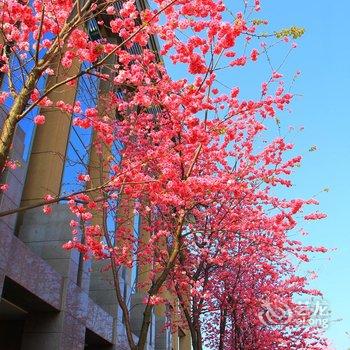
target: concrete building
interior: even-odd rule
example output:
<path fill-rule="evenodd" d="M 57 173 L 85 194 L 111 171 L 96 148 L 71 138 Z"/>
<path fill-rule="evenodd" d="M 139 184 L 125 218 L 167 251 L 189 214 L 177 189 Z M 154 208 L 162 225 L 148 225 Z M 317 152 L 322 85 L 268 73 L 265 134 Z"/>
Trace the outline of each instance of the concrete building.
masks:
<path fill-rule="evenodd" d="M 0 219 L 0 350 L 92 350 L 103 349 L 118 350 L 129 349 L 126 339 L 122 316 L 117 302 L 110 272 L 100 274 L 98 263 L 93 265 L 92 273 L 89 265 L 83 262 L 81 255 L 76 251 L 64 251 L 61 245 L 72 238 L 69 225 L 72 215 L 65 205 L 56 204 L 51 216 L 44 215 L 41 208 L 31 209 L 19 214 L 13 214 Z M 31 144 L 28 161 L 23 157 L 25 132 L 18 125 L 11 155 L 11 159 L 16 159 L 21 166 L 14 170 L 6 171 L 1 182 L 10 184 L 9 191 L 0 195 L 0 212 L 35 203 L 48 193 L 59 195 L 63 190 L 67 176 L 67 157 L 74 136 L 77 132 L 71 124 L 71 115 L 52 109 L 41 109 L 40 113 L 45 115 L 47 121 L 35 131 Z M 147 350 L 187 350 L 191 349 L 189 333 L 182 329 L 172 334 L 163 327 L 166 321 L 165 309 L 156 309 L 152 318 L 152 324 L 148 335 Z M 132 288 L 133 271 L 125 269 L 121 275 L 121 284 L 124 295 L 129 295 L 132 325 L 135 336 L 140 328 L 141 317 L 143 310 L 143 293 Z M 74 87 L 66 87 L 61 90 L 55 90 L 49 97 L 54 101 L 63 100 L 67 103 L 73 103 L 79 91 Z M 95 23 L 92 19 L 86 26 L 92 39 L 97 39 L 100 35 L 107 36 L 110 41 L 116 40 L 107 33 L 100 33 Z M 98 156 L 91 152 L 89 162 L 90 167 L 101 161 Z M 109 86 L 100 85 L 96 91 L 98 102 L 99 95 L 108 90 Z M 68 72 L 62 72 L 62 76 L 47 79 L 47 86 L 62 78 Z M 130 214 L 128 221 L 129 225 L 138 225 L 137 218 Z M 79 142 L 85 143 L 89 140 L 93 139 L 94 135 L 85 139 L 78 135 Z M 149 44 L 154 50 L 158 49 L 156 40 L 152 39 Z M 69 73 L 78 72 L 80 67 L 74 64 Z M 5 119 L 6 109 L 1 115 L 1 120 Z M 141 0 L 138 6 L 147 6 Z M 72 167 L 68 172 L 75 171 Z"/>

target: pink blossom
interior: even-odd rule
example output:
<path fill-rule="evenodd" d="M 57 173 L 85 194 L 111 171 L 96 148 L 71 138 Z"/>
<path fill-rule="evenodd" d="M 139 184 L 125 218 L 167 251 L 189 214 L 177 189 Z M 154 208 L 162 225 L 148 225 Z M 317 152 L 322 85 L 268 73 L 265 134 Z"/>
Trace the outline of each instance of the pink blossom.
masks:
<path fill-rule="evenodd" d="M 323 213 L 315 212 L 316 213 L 312 213 L 305 216 L 304 217 L 305 220 L 317 220 L 322 219 L 327 217 L 327 215 Z"/>
<path fill-rule="evenodd" d="M 113 6 L 108 6 L 106 10 L 107 14 L 112 15 L 116 14 L 115 13 L 115 7 Z"/>
<path fill-rule="evenodd" d="M 48 215 L 52 213 L 52 207 L 47 205 L 45 205 L 44 204 L 43 209 L 44 214 Z"/>
<path fill-rule="evenodd" d="M 4 192 L 6 192 L 8 190 L 9 186 L 8 184 L 1 184 L 0 186 L 0 190 Z"/>
<path fill-rule="evenodd" d="M 256 49 L 254 49 L 251 53 L 251 57 L 252 61 L 257 61 L 259 54 L 258 50 Z"/>
<path fill-rule="evenodd" d="M 283 75 L 275 71 L 275 73 L 274 71 L 272 77 L 275 79 L 279 79 L 283 77 Z"/>
<path fill-rule="evenodd" d="M 43 125 L 45 122 L 45 116 L 43 115 L 36 115 L 38 116 L 34 117 L 34 123 L 37 125 Z"/>
<path fill-rule="evenodd" d="M 49 201 L 54 199 L 54 197 L 52 195 L 48 194 L 44 196 L 44 200 Z"/>

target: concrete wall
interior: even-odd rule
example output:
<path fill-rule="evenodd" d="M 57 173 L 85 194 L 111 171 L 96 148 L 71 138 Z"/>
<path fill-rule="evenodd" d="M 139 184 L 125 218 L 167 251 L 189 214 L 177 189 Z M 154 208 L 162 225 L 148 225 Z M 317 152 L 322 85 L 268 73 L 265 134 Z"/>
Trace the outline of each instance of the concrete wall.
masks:
<path fill-rule="evenodd" d="M 9 232 L 5 234 L 3 230 L 0 235 L 0 285 L 2 292 L 2 298 L 20 307 L 27 312 L 22 333 L 22 345 L 21 350 L 61 350 L 84 349 L 86 328 L 90 330 L 100 342 L 104 342 L 106 347 L 109 343 L 109 348 L 113 350 L 115 328 L 114 323 L 114 318 L 93 301 L 86 292 L 71 279 L 72 275 L 68 273 L 59 273 L 56 268 L 62 269 L 62 264 L 70 264 L 68 256 L 63 256 L 60 264 L 50 258 L 50 254 L 43 253 L 39 248 L 36 241 L 34 245 L 26 244 Z M 58 253 L 52 245 L 49 249 L 54 254 Z M 55 267 L 50 265 L 54 262 Z M 46 262 L 45 257 L 49 257 Z"/>
<path fill-rule="evenodd" d="M 18 208 L 21 201 L 22 192 L 26 174 L 27 164 L 23 158 L 24 148 L 24 142 L 25 134 L 19 125 L 16 130 L 12 147 L 9 157 L 11 160 L 17 163 L 17 168 L 13 170 L 9 168 L 1 175 L 0 183 L 10 185 L 6 192 L 0 192 L 0 212 Z M 4 229 L 9 228 L 10 230 L 14 230 L 17 218 L 17 214 L 13 214 L 0 218 L 0 229 Z M 0 109 L 0 125 L 2 125 L 5 117 L 4 111 Z"/>

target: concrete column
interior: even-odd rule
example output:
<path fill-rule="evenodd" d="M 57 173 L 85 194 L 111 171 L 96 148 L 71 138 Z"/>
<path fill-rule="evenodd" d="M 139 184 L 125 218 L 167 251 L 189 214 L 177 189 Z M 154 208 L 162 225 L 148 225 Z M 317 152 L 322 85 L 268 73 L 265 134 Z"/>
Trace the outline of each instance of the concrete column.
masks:
<path fill-rule="evenodd" d="M 192 345 L 191 340 L 190 332 L 187 329 L 186 331 L 182 330 L 179 333 L 179 350 L 191 350 Z"/>
<path fill-rule="evenodd" d="M 90 277 L 90 289 L 89 294 L 92 299 L 103 309 L 115 318 L 120 318 L 120 312 L 118 304 L 116 299 L 116 295 L 114 285 L 112 272 L 109 270 L 103 271 L 107 264 L 106 262 L 94 262 L 92 271 Z"/>
<path fill-rule="evenodd" d="M 114 344 L 117 349 L 128 349 L 127 341 L 123 322 L 123 317 L 116 296 L 113 273 L 111 269 L 105 269 L 111 263 L 108 261 L 93 261 L 91 267 L 89 295 L 98 305 L 114 318 Z M 90 187 L 101 186 L 108 181 L 110 169 L 110 157 L 112 157 L 111 148 L 99 140 L 98 135 L 94 132 L 92 142 L 93 146 L 90 153 L 89 169 L 89 173 L 91 180 Z M 108 95 L 112 87 L 108 81 L 101 81 L 99 88 L 99 99 L 97 108 L 101 116 L 108 116 L 112 121 L 115 117 L 115 110 L 111 109 L 108 103 Z M 116 224 L 121 228 L 132 229 L 133 217 L 133 213 L 130 217 L 130 201 L 122 199 L 119 206 L 117 216 L 122 222 Z M 130 299 L 130 295 L 131 291 L 130 284 L 131 275 L 129 269 L 123 267 L 119 273 L 119 281 L 121 292 L 126 300 Z M 108 220 L 101 209 L 96 209 L 93 213 L 92 223 L 101 227 L 108 231 Z M 91 193 L 92 198 L 98 198 L 103 195 L 103 191 L 97 191 Z M 110 60 L 104 68 L 108 73 L 109 66 L 113 65 L 112 56 Z M 112 242 L 116 239 L 117 245 L 119 241 L 119 237 L 112 237 Z M 95 239 L 104 240 L 102 236 Z"/>
<path fill-rule="evenodd" d="M 64 277 L 75 283 L 77 283 L 80 255 L 78 251 L 74 250 L 68 251 L 63 249 L 61 246 L 72 238 L 71 229 L 69 225 L 70 221 L 76 218 L 64 204 L 53 205 L 53 212 L 49 215 L 45 215 L 40 208 L 28 210 L 23 216 L 18 236 L 30 249 L 47 262 L 58 272 Z"/>
<path fill-rule="evenodd" d="M 33 251 L 48 263 L 65 278 L 64 290 L 62 302 L 62 311 L 58 314 L 51 313 L 47 314 L 33 313 L 27 320 L 24 331 L 22 350 L 53 350 L 84 349 L 85 324 L 87 301 L 84 306 L 84 301 L 88 296 L 76 285 L 79 267 L 79 253 L 75 251 L 66 251 L 62 249 L 62 245 L 71 239 L 71 229 L 69 225 L 70 220 L 75 218 L 66 205 L 58 204 L 53 206 L 53 214 L 45 215 L 40 208 L 29 210 L 22 215 L 19 225 L 19 238 Z M 34 204 L 43 200 L 46 193 L 57 197 L 60 193 L 61 181 L 65 163 L 65 158 L 71 123 L 71 115 L 53 108 L 42 108 L 40 114 L 45 115 L 46 120 L 44 124 L 37 127 L 34 138 L 22 198 L 22 206 Z M 80 65 L 73 63 L 71 68 L 65 69 L 59 64 L 60 56 L 52 66 L 57 75 L 48 77 L 46 88 L 50 88 L 68 77 L 79 73 Z M 55 103 L 61 100 L 69 104 L 74 104 L 77 86 L 71 86 L 63 85 L 50 93 L 47 97 Z"/>
<path fill-rule="evenodd" d="M 139 287 L 139 291 L 145 293 L 150 289 L 151 285 L 150 271 L 152 267 L 152 265 L 151 264 L 141 263 L 143 264 L 138 266 L 138 270 L 137 281 L 140 286 Z M 150 221 L 150 217 L 145 216 L 141 216 L 140 219 L 140 236 L 139 241 L 140 239 L 141 248 L 141 250 L 143 246 L 147 246 L 150 239 L 150 232 L 144 228 L 145 225 L 149 227 L 151 223 Z"/>
<path fill-rule="evenodd" d="M 131 298 L 131 311 L 130 316 L 131 320 L 132 330 L 136 335 L 140 334 L 143 318 L 143 313 L 145 309 L 144 299 L 146 294 L 142 292 L 138 292 L 133 294 Z M 156 318 L 153 312 L 147 338 L 147 349 L 155 349 L 156 330 L 157 332 L 156 323 Z"/>
<path fill-rule="evenodd" d="M 133 332 L 136 334 L 139 334 L 141 329 L 142 323 L 142 316 L 145 308 L 144 299 L 148 296 L 147 292 L 151 286 L 151 282 L 150 273 L 151 265 L 143 263 L 144 264 L 139 265 L 137 271 L 137 283 L 138 285 L 136 293 L 132 295 L 131 304 L 131 320 Z M 155 344 L 158 330 L 160 324 L 157 320 L 157 316 L 154 311 L 153 313 L 149 330 L 148 335 L 147 343 L 150 348 L 156 349 Z M 143 228 L 146 223 L 147 217 L 140 217 L 139 235 L 139 239 L 141 246 L 147 245 L 150 237 L 150 235 L 148 231 Z"/>
<path fill-rule="evenodd" d="M 68 141 L 71 123 L 71 114 L 63 112 L 53 107 L 41 109 L 40 114 L 45 115 L 46 120 L 44 124 L 37 127 L 33 142 L 27 176 L 23 192 L 22 201 L 22 205 L 28 205 L 41 201 L 46 194 L 50 194 L 54 196 L 58 196 L 60 192 L 61 182 L 65 161 L 66 150 Z M 59 64 L 59 56 L 53 67 L 58 76 L 49 76 L 47 84 L 47 89 L 69 77 L 79 73 L 81 66 L 73 62 L 71 68 L 65 69 Z M 69 104 L 73 104 L 75 100 L 77 86 L 71 86 L 63 85 L 51 92 L 47 97 L 55 103 L 61 100 Z"/>
<path fill-rule="evenodd" d="M 165 305 L 156 305 L 154 311 L 155 309 L 155 345 L 154 349 L 157 350 L 171 350 L 171 346 L 172 338 L 171 330 L 165 327 L 167 323 L 166 310 L 166 309 Z"/>
<path fill-rule="evenodd" d="M 113 275 L 111 270 L 106 270 L 105 267 L 110 263 L 107 261 L 92 261 L 92 271 L 90 275 L 90 297 L 107 312 L 115 318 L 119 315 L 113 279 Z M 90 186 L 95 187 L 103 184 L 108 179 L 109 165 L 106 161 L 107 158 L 110 153 L 108 148 L 104 145 L 100 144 L 100 148 L 102 153 L 98 153 L 95 147 L 93 147 L 90 153 L 89 172 L 91 180 Z M 94 210 L 92 222 L 95 225 L 99 225 L 102 229 L 106 226 L 105 218 L 101 210 Z M 93 198 L 97 198 L 102 195 L 102 191 L 92 193 Z M 97 143 L 98 139 L 96 134 L 94 134 L 92 143 Z M 95 238 L 102 240 L 102 235 L 100 238 Z"/>
<path fill-rule="evenodd" d="M 109 262 L 107 261 L 92 261 L 92 271 L 90 275 L 90 297 L 107 312 L 115 318 L 118 318 L 118 306 L 115 291 L 112 271 L 105 268 Z M 92 188 L 103 185 L 108 180 L 110 168 L 109 163 L 109 158 L 111 155 L 110 147 L 105 145 L 98 137 L 97 133 L 93 132 L 88 171 L 91 179 L 89 186 Z M 97 109 L 100 115 L 106 115 L 111 117 L 107 99 L 108 93 L 111 87 L 111 82 L 101 80 L 99 87 L 99 97 Z M 92 212 L 93 215 L 92 224 L 100 226 L 102 231 L 108 230 L 105 215 L 101 209 L 97 209 Z M 97 199 L 103 195 L 103 191 L 99 190 L 90 194 L 93 199 Z M 96 237 L 97 240 L 103 240 L 103 231 L 100 237 Z M 108 60 L 112 62 L 106 62 L 110 64 L 115 60 L 113 56 Z"/>
<path fill-rule="evenodd" d="M 8 191 L 0 193 L 0 211 L 4 211 L 18 208 L 20 205 L 24 180 L 26 175 L 26 163 L 23 158 L 25 134 L 21 127 L 17 125 L 11 149 L 9 156 L 11 160 L 18 162 L 19 166 L 15 169 L 6 169 L 1 175 L 1 183 L 7 183 L 9 186 Z M 17 214 L 13 214 L 0 218 L 0 229 L 1 231 L 9 229 L 14 233 L 17 219 Z M 5 121 L 6 115 L 4 111 L 0 111 L 0 126 L 2 126 L 4 121 Z"/>
<path fill-rule="evenodd" d="M 172 349 L 175 350 L 179 350 L 179 341 L 178 332 L 174 332 L 176 333 L 173 333 L 172 338 Z"/>
<path fill-rule="evenodd" d="M 122 312 L 119 306 L 116 296 L 113 273 L 110 268 L 106 269 L 110 263 L 110 261 L 92 261 L 92 271 L 90 275 L 90 297 L 100 306 L 114 318 L 115 322 L 115 337 L 114 342 L 119 346 L 127 341 L 124 330 Z M 119 283 L 121 292 L 126 302 L 130 302 L 131 286 L 131 270 L 123 266 L 119 272 Z M 127 202 L 126 210 L 120 210 L 117 216 L 122 219 L 123 223 L 121 227 L 126 225 L 126 229 L 132 229 L 133 217 L 130 217 L 129 205 Z M 102 228 L 105 224 L 103 214 L 94 212 L 93 224 L 99 224 Z M 116 240 L 118 245 L 119 240 L 117 236 Z M 91 177 L 92 181 L 96 177 Z"/>
<path fill-rule="evenodd" d="M 113 344 L 115 344 L 116 349 L 128 349 L 127 337 L 126 336 L 123 319 L 122 312 L 117 301 L 113 278 L 112 270 L 103 271 L 108 262 L 94 262 L 92 271 L 90 277 L 90 288 L 89 295 L 92 300 L 105 311 L 114 318 L 113 335 Z M 121 277 L 120 279 L 120 286 L 122 294 L 130 293 L 130 290 Z"/>
<path fill-rule="evenodd" d="M 170 321 L 165 318 L 167 312 L 171 322 L 175 324 L 179 323 L 178 322 L 177 317 L 177 311 L 171 307 L 168 311 L 164 305 L 160 305 L 155 308 L 157 317 L 157 320 L 159 324 L 159 331 L 156 335 L 157 339 L 155 350 L 168 349 L 175 350 L 179 350 L 179 332 L 176 328 L 175 332 L 174 330 L 165 329 L 165 325 Z M 171 305 L 174 305 L 176 309 L 177 302 L 176 296 L 167 291 L 164 296 L 169 301 Z M 169 337 L 167 332 L 171 332 L 171 336 Z M 165 341 L 165 345 L 163 347 L 163 341 Z"/>
<path fill-rule="evenodd" d="M 185 329 L 180 327 L 178 327 L 178 342 L 179 350 L 191 350 L 192 346 L 191 335 L 189 329 Z M 183 293 L 182 297 L 187 309 L 191 309 L 191 307 L 190 288 L 188 286 L 187 289 L 181 291 Z M 178 308 L 180 308 L 179 302 L 178 304 Z"/>

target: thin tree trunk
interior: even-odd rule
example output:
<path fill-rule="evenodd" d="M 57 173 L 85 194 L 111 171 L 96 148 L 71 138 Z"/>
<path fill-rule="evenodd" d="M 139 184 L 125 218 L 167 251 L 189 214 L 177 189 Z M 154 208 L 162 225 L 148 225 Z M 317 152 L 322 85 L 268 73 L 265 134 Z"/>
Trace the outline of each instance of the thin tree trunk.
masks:
<path fill-rule="evenodd" d="M 176 283 L 175 287 L 177 294 L 177 296 L 179 300 L 180 306 L 184 314 L 191 334 L 191 338 L 193 350 L 197 348 L 197 335 L 194 327 L 192 317 L 191 319 L 190 311 L 187 309 L 186 304 L 183 298 L 180 290 L 177 284 Z"/>
<path fill-rule="evenodd" d="M 227 314 L 227 310 L 225 307 L 224 310 L 221 310 L 220 321 L 219 335 L 220 337 L 219 342 L 219 346 L 218 350 L 224 350 L 224 345 L 226 326 Z"/>
<path fill-rule="evenodd" d="M 0 142 L 0 171 L 3 171 L 5 166 L 12 143 L 15 130 L 16 126 L 20 119 L 20 116 L 27 104 L 39 78 L 41 74 L 41 70 L 35 68 L 30 74 L 24 86 L 20 92 L 15 99 L 13 104 L 6 118 L 1 131 Z"/>
<path fill-rule="evenodd" d="M 174 266 L 179 253 L 181 248 L 180 239 L 184 222 L 185 216 L 185 211 L 180 215 L 175 233 L 175 236 L 173 248 L 166 266 L 160 275 L 152 285 L 148 293 L 149 297 L 153 296 L 157 294 L 164 283 L 170 272 Z M 137 345 L 137 350 L 144 350 L 146 344 L 148 332 L 151 321 L 152 311 L 154 306 L 148 302 L 145 308 L 143 315 L 143 320 L 139 336 L 139 341 Z"/>

